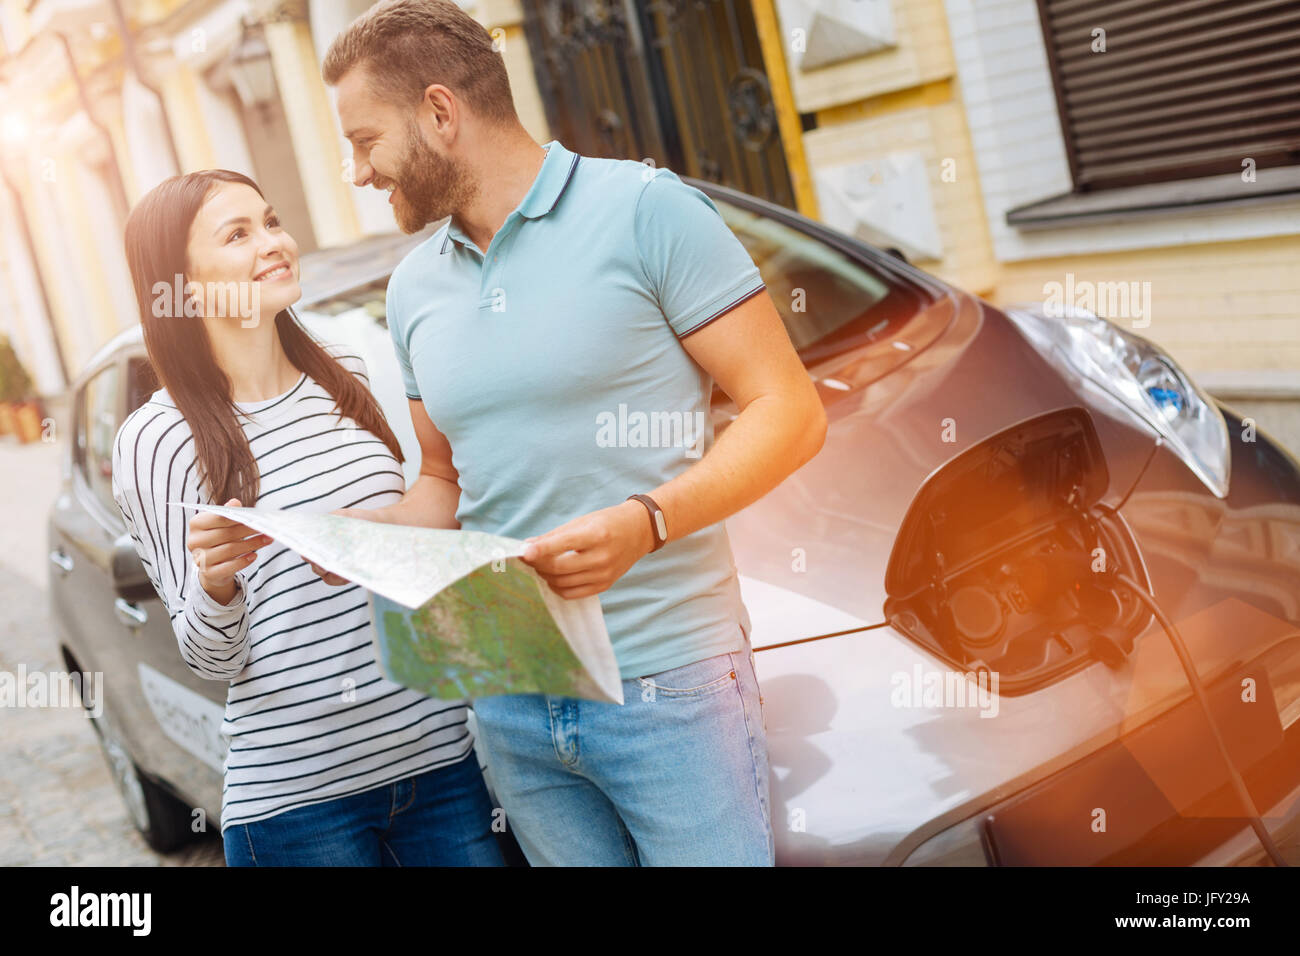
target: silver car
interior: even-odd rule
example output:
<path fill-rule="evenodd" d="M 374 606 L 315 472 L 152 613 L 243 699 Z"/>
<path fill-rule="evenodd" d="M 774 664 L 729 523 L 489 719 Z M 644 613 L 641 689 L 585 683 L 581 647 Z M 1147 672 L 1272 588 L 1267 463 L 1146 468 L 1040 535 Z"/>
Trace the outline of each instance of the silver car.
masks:
<path fill-rule="evenodd" d="M 902 260 L 769 203 L 694 180 L 710 196 L 755 260 L 829 414 L 823 451 L 768 495 L 728 521 L 761 682 L 772 767 L 772 818 L 779 864 L 1238 864 L 1296 856 L 1300 785 L 1300 464 L 1253 423 L 1211 400 L 1163 351 L 1130 331 L 1083 311 L 1049 316 L 1042 307 L 1000 310 L 913 268 Z M 68 669 L 105 672 L 105 703 L 97 728 L 135 822 L 153 847 L 167 850 L 190 836 L 191 807 L 219 817 L 225 684 L 199 680 L 182 662 L 166 615 L 140 566 L 111 497 L 111 443 L 119 424 L 155 387 L 138 330 L 120 335 L 94 359 L 75 387 L 76 428 L 63 492 L 49 520 L 53 608 Z M 384 287 L 395 263 L 433 229 L 304 257 L 301 319 L 317 336 L 358 350 L 415 474 L 420 460 L 384 321 Z M 715 389 L 712 420 L 719 434 L 738 410 Z"/>

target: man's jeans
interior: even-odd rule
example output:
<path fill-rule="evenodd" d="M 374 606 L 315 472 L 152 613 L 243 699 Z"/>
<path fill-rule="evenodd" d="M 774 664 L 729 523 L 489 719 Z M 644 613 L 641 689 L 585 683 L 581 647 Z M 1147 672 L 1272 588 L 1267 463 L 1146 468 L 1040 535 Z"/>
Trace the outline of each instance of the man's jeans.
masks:
<path fill-rule="evenodd" d="M 358 793 L 286 811 L 264 820 L 228 826 L 222 834 L 228 866 L 501 866 L 504 862 L 499 845 L 492 831 L 492 805 L 473 750 L 463 760 Z"/>
<path fill-rule="evenodd" d="M 512 832 L 532 865 L 773 865 L 774 847 L 770 823 L 769 770 L 765 729 L 751 648 L 623 682 L 624 705 L 534 694 L 483 697 L 473 702 L 486 769 Z"/>

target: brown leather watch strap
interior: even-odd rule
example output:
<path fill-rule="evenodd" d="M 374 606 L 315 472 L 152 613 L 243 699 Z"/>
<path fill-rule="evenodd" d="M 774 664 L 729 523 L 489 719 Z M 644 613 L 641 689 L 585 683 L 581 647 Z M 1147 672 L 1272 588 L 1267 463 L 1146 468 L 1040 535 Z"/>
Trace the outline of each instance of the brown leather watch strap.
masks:
<path fill-rule="evenodd" d="M 645 506 L 648 511 L 653 536 L 655 544 L 651 551 L 658 551 L 667 541 L 667 532 L 665 516 L 655 501 L 647 495 L 641 494 L 632 494 L 627 500 L 638 500 Z"/>

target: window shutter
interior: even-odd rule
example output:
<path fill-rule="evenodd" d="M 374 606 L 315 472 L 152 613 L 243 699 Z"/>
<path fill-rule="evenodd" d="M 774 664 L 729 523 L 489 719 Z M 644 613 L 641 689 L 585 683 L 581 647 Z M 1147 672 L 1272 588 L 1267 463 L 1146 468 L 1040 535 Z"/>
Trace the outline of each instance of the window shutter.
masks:
<path fill-rule="evenodd" d="M 1256 168 L 1300 164 L 1300 1 L 1285 0 L 1038 0 L 1049 62 L 1053 74 L 1065 144 L 1077 191 L 1243 171 L 1244 160 L 1253 159 Z M 1104 38 L 1105 52 L 1093 51 Z"/>

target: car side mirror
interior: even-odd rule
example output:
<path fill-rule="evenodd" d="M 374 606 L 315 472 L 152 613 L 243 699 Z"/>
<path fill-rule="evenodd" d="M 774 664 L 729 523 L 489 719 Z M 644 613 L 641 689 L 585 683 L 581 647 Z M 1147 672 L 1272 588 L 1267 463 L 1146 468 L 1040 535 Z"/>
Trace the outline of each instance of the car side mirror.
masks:
<path fill-rule="evenodd" d="M 129 534 L 123 534 L 115 541 L 111 557 L 111 576 L 114 589 L 118 596 L 127 601 L 144 600 L 157 595 Z"/>

